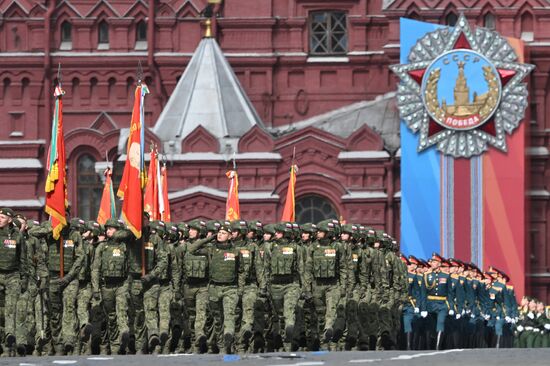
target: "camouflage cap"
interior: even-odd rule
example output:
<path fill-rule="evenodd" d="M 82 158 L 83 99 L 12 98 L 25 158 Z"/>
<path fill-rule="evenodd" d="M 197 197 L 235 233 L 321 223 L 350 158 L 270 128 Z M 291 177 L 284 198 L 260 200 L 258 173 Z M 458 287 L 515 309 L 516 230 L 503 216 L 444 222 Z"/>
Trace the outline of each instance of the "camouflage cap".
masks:
<path fill-rule="evenodd" d="M 211 220 L 206 223 L 206 230 L 210 232 L 217 232 L 221 224 L 219 221 L 215 220 Z"/>
<path fill-rule="evenodd" d="M 191 220 L 188 224 L 188 227 L 199 231 L 206 229 L 206 225 L 207 225 L 205 221 L 198 219 L 193 219 L 195 220 Z"/>
<path fill-rule="evenodd" d="M 257 233 L 263 231 L 263 225 L 261 221 L 258 220 L 248 221 L 248 229 L 249 231 L 253 231 Z"/>
<path fill-rule="evenodd" d="M 334 232 L 335 228 L 335 226 L 332 220 L 330 219 L 326 220 L 324 220 L 318 223 L 317 225 L 317 229 L 318 231 L 329 232 Z"/>

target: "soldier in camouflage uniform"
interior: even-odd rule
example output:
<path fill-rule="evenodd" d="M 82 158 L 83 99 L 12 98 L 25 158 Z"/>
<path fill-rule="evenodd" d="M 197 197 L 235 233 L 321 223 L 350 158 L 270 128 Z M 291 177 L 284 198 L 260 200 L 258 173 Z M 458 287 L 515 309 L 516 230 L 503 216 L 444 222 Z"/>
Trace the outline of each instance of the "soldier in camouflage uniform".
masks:
<path fill-rule="evenodd" d="M 338 242 L 333 240 L 334 230 L 334 223 L 330 220 L 326 220 L 317 224 L 317 230 L 316 239 L 306 250 L 306 290 L 312 292 L 313 301 L 317 315 L 319 331 L 323 336 L 321 342 L 324 349 L 334 348 L 334 343 L 338 341 L 342 333 L 343 329 L 335 329 L 335 325 L 339 303 L 341 298 L 346 296 L 346 277 L 347 273 L 346 252 L 344 247 Z"/>
<path fill-rule="evenodd" d="M 359 278 L 360 270 L 360 265 L 362 257 L 362 249 L 360 239 L 360 231 L 359 226 L 351 224 L 346 224 L 342 226 L 341 240 L 344 244 L 346 249 L 347 275 L 346 296 L 346 326 L 344 334 L 344 347 L 347 351 L 353 348 L 357 349 L 357 345 L 362 341 L 364 342 L 364 334 L 363 325 L 360 321 L 358 315 L 358 307 L 360 299 L 363 293 Z"/>
<path fill-rule="evenodd" d="M 148 344 L 136 345 L 141 350 L 147 348 L 148 352 L 154 352 L 158 353 L 160 349 L 157 349 L 160 343 L 159 332 L 159 316 L 158 312 L 159 306 L 159 296 L 160 286 L 159 282 L 161 278 L 165 279 L 167 276 L 167 254 L 165 250 L 163 238 L 165 233 L 165 224 L 161 221 L 153 221 L 149 224 L 150 228 L 150 232 L 144 244 L 145 262 L 145 274 L 142 278 L 143 288 L 143 300 L 145 315 L 145 322 L 148 339 Z"/>
<path fill-rule="evenodd" d="M 181 267 L 177 260 L 176 246 L 178 245 L 179 237 L 179 232 L 177 226 L 168 223 L 164 243 L 164 251 L 166 255 L 166 270 L 159 276 L 159 315 L 160 351 L 164 354 L 168 354 L 170 350 L 170 342 L 168 342 L 170 336 L 171 320 L 171 312 L 173 301 L 181 301 Z"/>
<path fill-rule="evenodd" d="M 95 252 L 91 276 L 93 298 L 101 301 L 107 320 L 107 326 L 103 334 L 103 338 L 107 342 L 112 354 L 125 354 L 129 340 L 128 307 L 129 292 L 128 287 L 128 277 L 129 257 L 127 248 L 131 239 L 131 233 L 127 230 L 115 219 L 108 219 L 105 225 L 107 240 L 98 245 Z"/>
<path fill-rule="evenodd" d="M 46 239 L 49 233 L 48 229 L 42 226 L 37 221 L 29 228 L 29 239 L 33 252 L 32 256 L 35 267 L 35 284 L 37 292 L 34 298 L 34 308 L 35 312 L 34 316 L 35 324 L 35 349 L 33 353 L 34 356 L 46 356 L 51 350 L 50 345 L 47 341 L 51 337 L 49 324 L 48 309 L 48 303 L 49 273 L 46 258 L 48 254 Z"/>
<path fill-rule="evenodd" d="M 188 247 L 204 237 L 206 233 L 206 222 L 199 220 L 193 220 L 188 223 L 189 233 L 187 242 L 181 246 L 178 255 L 182 264 L 182 281 L 185 315 L 187 324 L 184 328 L 184 333 L 181 340 L 180 351 L 187 352 L 193 344 L 195 353 L 201 353 L 206 351 L 207 345 L 207 331 L 206 327 L 208 312 L 207 314 L 208 300 L 208 260 L 205 254 L 197 253 L 189 253 Z"/>
<path fill-rule="evenodd" d="M 312 299 L 311 290 L 304 286 L 306 282 L 305 277 L 305 254 L 304 249 L 295 242 L 289 241 L 289 237 L 292 230 L 292 224 L 286 223 L 280 223 L 275 225 L 275 239 L 270 243 L 268 257 L 270 261 L 265 264 L 269 267 L 266 271 L 269 277 L 267 281 L 271 286 L 271 291 L 273 311 L 273 321 L 274 347 L 279 349 L 281 341 L 284 341 L 284 349 L 290 352 L 294 339 L 294 330 L 296 322 L 296 313 L 298 301 L 302 295 L 306 301 Z M 283 334 L 282 330 L 284 330 L 284 339 Z"/>
<path fill-rule="evenodd" d="M 237 236 L 233 240 L 235 247 L 239 250 L 242 257 L 246 281 L 241 300 L 240 335 L 237 344 L 237 352 L 242 353 L 252 351 L 251 346 L 252 335 L 260 333 L 263 328 L 258 328 L 258 324 L 254 324 L 254 320 L 258 318 L 257 313 L 260 307 L 259 296 L 259 292 L 267 293 L 263 261 L 258 251 L 258 247 L 255 240 L 248 238 L 248 226 L 246 222 L 241 220 L 232 223 L 232 234 Z"/>
<path fill-rule="evenodd" d="M 187 249 L 189 253 L 201 253 L 207 256 L 209 268 L 209 283 L 208 288 L 209 306 L 214 322 L 214 340 L 221 353 L 233 353 L 233 345 L 235 334 L 235 312 L 239 297 L 243 292 L 246 281 L 246 275 L 243 256 L 230 240 L 230 225 L 222 224 L 216 237 L 212 237 L 189 244 Z M 205 245 L 212 240 L 212 245 Z"/>
<path fill-rule="evenodd" d="M 71 230 L 70 227 L 65 227 L 62 231 L 59 239 L 53 239 L 50 222 L 43 223 L 50 233 L 47 238 L 47 265 L 50 273 L 49 292 L 49 316 L 51 333 L 51 337 L 48 341 L 52 343 L 56 355 L 72 354 L 74 347 L 77 343 L 77 339 L 76 332 L 77 328 L 76 311 L 76 293 L 78 289 L 78 275 L 81 269 L 84 258 L 82 250 L 82 239 L 78 230 Z M 61 260 L 60 243 L 61 239 L 63 247 L 63 278 L 61 275 Z"/>
<path fill-rule="evenodd" d="M 35 252 L 36 238 L 31 238 L 27 231 L 27 219 L 22 215 L 18 214 L 14 217 L 13 221 L 21 236 L 22 242 L 25 247 L 23 251 L 27 256 L 26 261 L 28 265 L 27 272 L 28 283 L 27 290 L 20 294 L 17 304 L 16 324 L 20 327 L 21 332 L 18 336 L 16 349 L 19 356 L 26 356 L 28 347 L 33 344 L 32 334 L 34 331 L 34 299 L 37 293 L 36 275 L 37 267 Z"/>
<path fill-rule="evenodd" d="M 91 277 L 91 267 L 96 247 L 98 243 L 101 232 L 101 226 L 96 222 L 90 221 L 85 224 L 85 230 L 82 236 L 82 240 L 83 264 L 78 276 L 78 280 L 79 286 L 77 302 L 77 312 L 79 328 L 78 354 L 90 355 L 92 352 L 92 343 L 91 341 L 92 331 L 99 332 L 101 323 L 97 321 L 101 314 L 96 314 L 97 306 L 91 307 L 92 298 Z"/>
<path fill-rule="evenodd" d="M 380 249 L 380 242 L 373 229 L 365 228 L 367 244 L 361 254 L 361 259 L 359 263 L 359 278 L 362 290 L 362 294 L 359 303 L 358 314 L 360 322 L 363 326 L 364 335 L 360 337 L 358 348 L 362 350 L 374 349 L 379 334 L 380 324 L 380 311 L 382 304 L 386 303 L 389 289 L 384 261 L 384 256 Z"/>

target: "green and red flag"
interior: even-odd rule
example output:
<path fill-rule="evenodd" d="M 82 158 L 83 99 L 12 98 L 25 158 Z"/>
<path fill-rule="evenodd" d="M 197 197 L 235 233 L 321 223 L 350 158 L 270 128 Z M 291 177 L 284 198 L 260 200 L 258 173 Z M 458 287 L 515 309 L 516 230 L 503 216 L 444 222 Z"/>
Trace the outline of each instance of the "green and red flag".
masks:
<path fill-rule="evenodd" d="M 100 204 L 97 220 L 98 224 L 105 224 L 108 219 L 116 217 L 116 209 L 114 192 L 112 184 L 112 172 L 110 168 L 107 168 L 104 173 L 105 179 L 105 183 Z"/>
<path fill-rule="evenodd" d="M 68 206 L 67 195 L 66 172 L 66 163 L 64 142 L 63 129 L 62 106 L 62 97 L 65 93 L 59 84 L 55 89 L 54 93 L 55 101 L 55 107 L 52 125 L 51 142 L 48 154 L 47 167 L 47 172 L 45 188 L 46 196 L 45 211 L 50 217 L 52 225 L 54 239 L 59 239 L 62 229 L 67 225 L 66 210 Z"/>
<path fill-rule="evenodd" d="M 129 228 L 137 238 L 141 238 L 142 231 L 143 201 L 143 190 L 146 179 L 144 169 L 144 96 L 150 92 L 145 84 L 141 84 L 136 87 L 135 94 L 135 98 L 130 127 L 130 135 L 128 140 L 126 161 L 122 178 L 117 194 L 123 201 L 122 210 L 122 217 Z"/>

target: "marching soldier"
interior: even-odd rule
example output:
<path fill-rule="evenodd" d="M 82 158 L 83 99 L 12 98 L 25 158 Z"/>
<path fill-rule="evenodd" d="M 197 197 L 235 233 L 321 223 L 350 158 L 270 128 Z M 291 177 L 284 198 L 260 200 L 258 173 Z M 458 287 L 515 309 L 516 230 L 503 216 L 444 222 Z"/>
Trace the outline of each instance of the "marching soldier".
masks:
<path fill-rule="evenodd" d="M 319 332 L 323 335 L 322 344 L 325 349 L 330 349 L 339 339 L 344 329 L 335 329 L 335 325 L 340 298 L 346 298 L 346 277 L 347 273 L 346 252 L 344 246 L 339 242 L 333 241 L 334 225 L 332 221 L 325 220 L 317 224 L 317 235 L 316 239 L 306 250 L 306 290 L 312 292 L 313 302 L 317 313 Z"/>
<path fill-rule="evenodd" d="M 112 354 L 125 354 L 129 339 L 128 308 L 128 276 L 129 260 L 128 247 L 132 235 L 115 219 L 108 219 L 105 225 L 106 231 L 106 241 L 99 244 L 95 252 L 91 276 L 93 299 L 101 301 L 107 320 L 107 326 L 103 334 L 103 338 L 109 347 Z"/>
<path fill-rule="evenodd" d="M 246 282 L 246 275 L 243 256 L 230 240 L 230 225 L 224 223 L 219 228 L 217 235 L 188 245 L 188 251 L 193 254 L 198 252 L 206 255 L 208 259 L 209 271 L 209 283 L 208 287 L 209 305 L 214 323 L 214 341 L 221 353 L 233 353 L 235 334 L 235 314 L 239 296 L 243 294 L 243 290 Z M 212 245 L 204 247 L 211 240 Z"/>
<path fill-rule="evenodd" d="M 268 282 L 271 286 L 271 291 L 273 310 L 273 342 L 276 349 L 280 348 L 280 343 L 284 341 L 284 351 L 291 351 L 296 321 L 296 309 L 299 298 L 303 296 L 306 301 L 312 299 L 311 289 L 305 288 L 305 270 L 304 249 L 288 239 L 292 230 L 292 224 L 288 223 L 280 223 L 275 225 L 275 233 L 274 240 L 271 241 L 268 254 L 269 260 L 267 263 Z"/>
<path fill-rule="evenodd" d="M 445 322 L 447 315 L 455 316 L 454 303 L 454 298 L 452 291 L 451 283 L 449 274 L 444 272 L 441 267 L 449 268 L 449 263 L 435 252 L 429 262 L 432 269 L 423 274 L 427 292 L 427 312 L 436 316 L 436 349 L 441 351 L 443 344 L 443 334 L 445 330 Z"/>

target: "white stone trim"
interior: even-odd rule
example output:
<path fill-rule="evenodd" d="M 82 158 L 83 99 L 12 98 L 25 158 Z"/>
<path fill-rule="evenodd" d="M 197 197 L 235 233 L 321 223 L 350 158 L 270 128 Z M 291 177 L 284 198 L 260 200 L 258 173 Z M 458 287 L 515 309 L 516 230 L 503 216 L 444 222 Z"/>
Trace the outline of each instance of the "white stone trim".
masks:
<path fill-rule="evenodd" d="M 42 169 L 43 167 L 42 163 L 38 159 L 30 158 L 5 158 L 0 160 L 0 169 Z"/>
<path fill-rule="evenodd" d="M 44 202 L 45 202 L 43 197 L 41 197 L 37 199 L 33 199 L 11 200 L 0 200 L 0 207 L 19 208 L 25 207 L 28 208 L 39 208 L 43 206 L 44 206 Z"/>
<path fill-rule="evenodd" d="M 213 188 L 202 185 L 198 185 L 193 187 L 175 192 L 168 193 L 168 199 L 172 200 L 183 197 L 198 193 L 203 193 L 222 198 L 227 198 L 227 192 Z M 240 191 L 239 194 L 239 200 L 248 200 L 269 199 L 278 200 L 279 196 L 276 194 L 274 194 L 270 191 Z"/>
<path fill-rule="evenodd" d="M 384 151 L 344 151 L 339 153 L 338 158 L 340 160 L 359 160 L 378 159 L 389 158 L 390 156 L 388 152 Z"/>
<path fill-rule="evenodd" d="M 346 194 L 341 196 L 342 201 L 343 200 L 365 199 L 383 199 L 387 198 L 387 194 L 385 192 L 381 191 L 350 191 Z"/>

